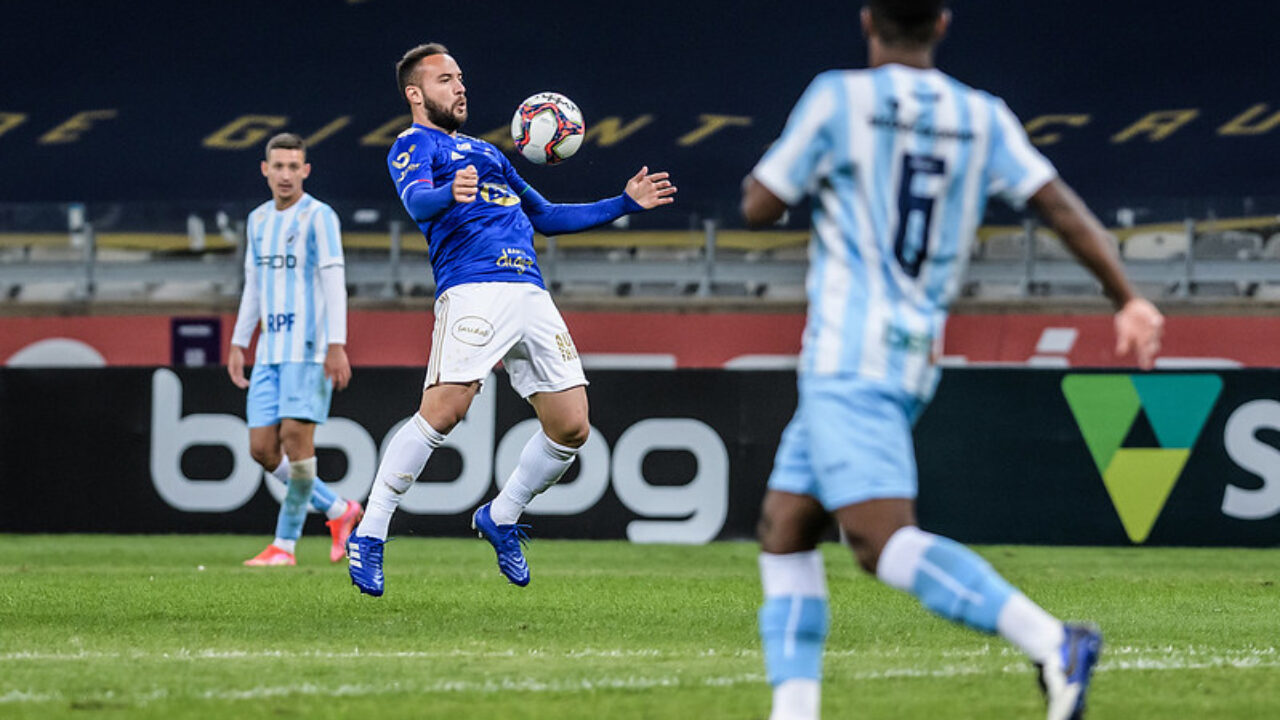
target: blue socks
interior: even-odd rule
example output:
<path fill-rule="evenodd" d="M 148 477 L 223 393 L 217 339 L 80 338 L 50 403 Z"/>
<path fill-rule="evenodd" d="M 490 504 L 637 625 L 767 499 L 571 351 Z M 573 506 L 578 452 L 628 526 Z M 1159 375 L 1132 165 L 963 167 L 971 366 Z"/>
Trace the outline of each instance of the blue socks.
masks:
<path fill-rule="evenodd" d="M 829 614 L 825 574 L 821 553 L 813 551 L 780 555 L 761 552 L 759 561 L 765 598 L 759 613 L 759 627 L 769 682 L 775 686 L 794 679 L 820 680 L 823 650 L 829 626 Z"/>
<path fill-rule="evenodd" d="M 306 459 L 291 461 L 288 488 L 278 516 L 276 531 L 276 538 L 287 540 L 298 540 L 306 517 L 308 506 L 316 480 L 316 457 Z"/>
<path fill-rule="evenodd" d="M 904 527 L 896 532 L 887 543 L 878 561 L 877 576 L 888 585 L 911 593 L 927 608 L 942 617 L 987 633 L 996 633 L 1001 610 L 1015 591 L 985 560 L 969 549 L 949 539 L 926 532 L 914 527 Z"/>

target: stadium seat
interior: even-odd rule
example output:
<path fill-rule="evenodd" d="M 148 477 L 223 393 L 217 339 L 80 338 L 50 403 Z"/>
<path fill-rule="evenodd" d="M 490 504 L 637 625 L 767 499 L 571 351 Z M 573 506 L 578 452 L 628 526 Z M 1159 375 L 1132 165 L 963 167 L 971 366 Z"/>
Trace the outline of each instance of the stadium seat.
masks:
<path fill-rule="evenodd" d="M 1250 260 L 1259 257 L 1262 249 L 1262 238 L 1258 233 L 1235 231 L 1225 231 L 1220 233 L 1215 233 L 1198 236 L 1193 246 L 1193 251 L 1195 259 L 1220 260 Z"/>
<path fill-rule="evenodd" d="M 203 301 L 214 298 L 218 293 L 218 288 L 216 283 L 212 281 L 168 281 L 159 284 L 151 292 L 148 298 L 154 301 L 172 302 Z"/>
<path fill-rule="evenodd" d="M 993 235 L 984 242 L 981 257 L 986 260 L 993 261 L 1025 260 L 1026 252 L 1026 238 L 1024 233 L 1013 234 Z"/>
<path fill-rule="evenodd" d="M 1185 257 L 1188 249 L 1188 240 L 1186 234 L 1182 232 L 1155 231 L 1139 233 L 1130 236 L 1123 244 L 1121 248 L 1123 257 L 1128 260 L 1168 260 Z"/>
<path fill-rule="evenodd" d="M 1276 232 L 1265 243 L 1260 254 L 1260 258 L 1266 260 L 1280 260 L 1280 232 Z"/>
<path fill-rule="evenodd" d="M 73 281 L 52 281 L 50 282 L 37 282 L 22 284 L 16 298 L 17 302 L 32 303 L 53 303 L 66 302 L 75 298 L 80 283 Z"/>

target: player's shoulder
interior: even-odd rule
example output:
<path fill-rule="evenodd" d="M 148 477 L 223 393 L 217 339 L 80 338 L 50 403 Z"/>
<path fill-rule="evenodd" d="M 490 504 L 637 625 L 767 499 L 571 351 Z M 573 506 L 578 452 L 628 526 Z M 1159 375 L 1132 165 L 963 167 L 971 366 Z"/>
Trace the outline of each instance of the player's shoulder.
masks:
<path fill-rule="evenodd" d="M 260 221 L 274 209 L 274 200 L 267 200 L 251 210 L 248 216 L 250 223 Z"/>
<path fill-rule="evenodd" d="M 415 124 L 400 133 L 394 142 L 389 153 L 389 158 L 394 158 L 400 154 L 406 152 L 417 154 L 431 151 L 439 144 L 441 135 Z"/>
<path fill-rule="evenodd" d="M 336 217 L 337 213 L 332 206 L 325 202 L 308 193 L 307 196 L 311 201 L 307 209 L 313 217 Z"/>

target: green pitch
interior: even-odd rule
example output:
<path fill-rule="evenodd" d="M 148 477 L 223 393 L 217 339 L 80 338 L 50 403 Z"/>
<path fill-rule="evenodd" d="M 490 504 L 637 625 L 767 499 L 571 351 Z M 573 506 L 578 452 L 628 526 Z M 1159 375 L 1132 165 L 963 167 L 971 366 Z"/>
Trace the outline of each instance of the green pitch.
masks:
<path fill-rule="evenodd" d="M 245 569 L 238 563 L 260 550 L 264 538 L 232 536 L 9 536 L 0 539 L 0 718 L 487 718 L 765 718 L 769 704 L 754 621 L 759 598 L 754 544 L 722 543 L 704 547 L 636 546 L 623 543 L 536 541 L 529 551 L 534 581 L 526 590 L 509 586 L 498 573 L 489 546 L 477 540 L 400 539 L 387 546 L 387 595 L 379 600 L 358 595 L 341 566 L 327 563 L 325 539 L 304 539 L 298 568 Z M 988 547 L 980 549 L 1006 576 L 1057 615 L 1099 621 L 1107 643 L 1090 700 L 1093 719 L 1280 717 L 1280 551 Z M 1031 667 L 997 638 L 977 635 L 929 616 L 909 598 L 860 575 L 842 547 L 825 546 L 834 621 L 826 661 L 824 713 L 827 718 L 1042 718 Z"/>

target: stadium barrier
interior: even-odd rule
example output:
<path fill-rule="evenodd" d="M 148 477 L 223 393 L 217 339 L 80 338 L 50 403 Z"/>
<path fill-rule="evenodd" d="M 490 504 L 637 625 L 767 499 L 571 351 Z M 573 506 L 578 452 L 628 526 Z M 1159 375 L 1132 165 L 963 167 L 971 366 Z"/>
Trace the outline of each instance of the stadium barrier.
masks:
<path fill-rule="evenodd" d="M 1101 545 L 1274 545 L 1280 542 L 1280 407 L 1277 370 L 1139 374 L 1055 370 L 955 369 L 946 371 L 935 401 L 916 427 L 921 487 L 920 524 L 965 542 Z M 216 368 L 0 369 L 0 480 L 8 510 L 0 516 L 0 532 L 270 533 L 283 487 L 266 479 L 249 456 L 243 397 Z M 528 512 L 537 537 L 627 539 L 637 542 L 695 543 L 751 537 L 776 444 L 795 403 L 794 374 L 782 371 L 673 370 L 592 372 L 593 433 L 566 480 L 535 500 Z M 469 535 L 468 516 L 506 478 L 535 422 L 530 407 L 511 392 L 505 374 L 497 373 L 406 498 L 392 526 L 392 535 L 457 536 Z M 350 389 L 335 395 L 330 420 L 317 431 L 321 475 L 340 495 L 365 498 L 381 451 L 397 426 L 417 405 L 420 369 L 360 369 Z M 323 531 L 316 515 L 308 531 Z"/>

